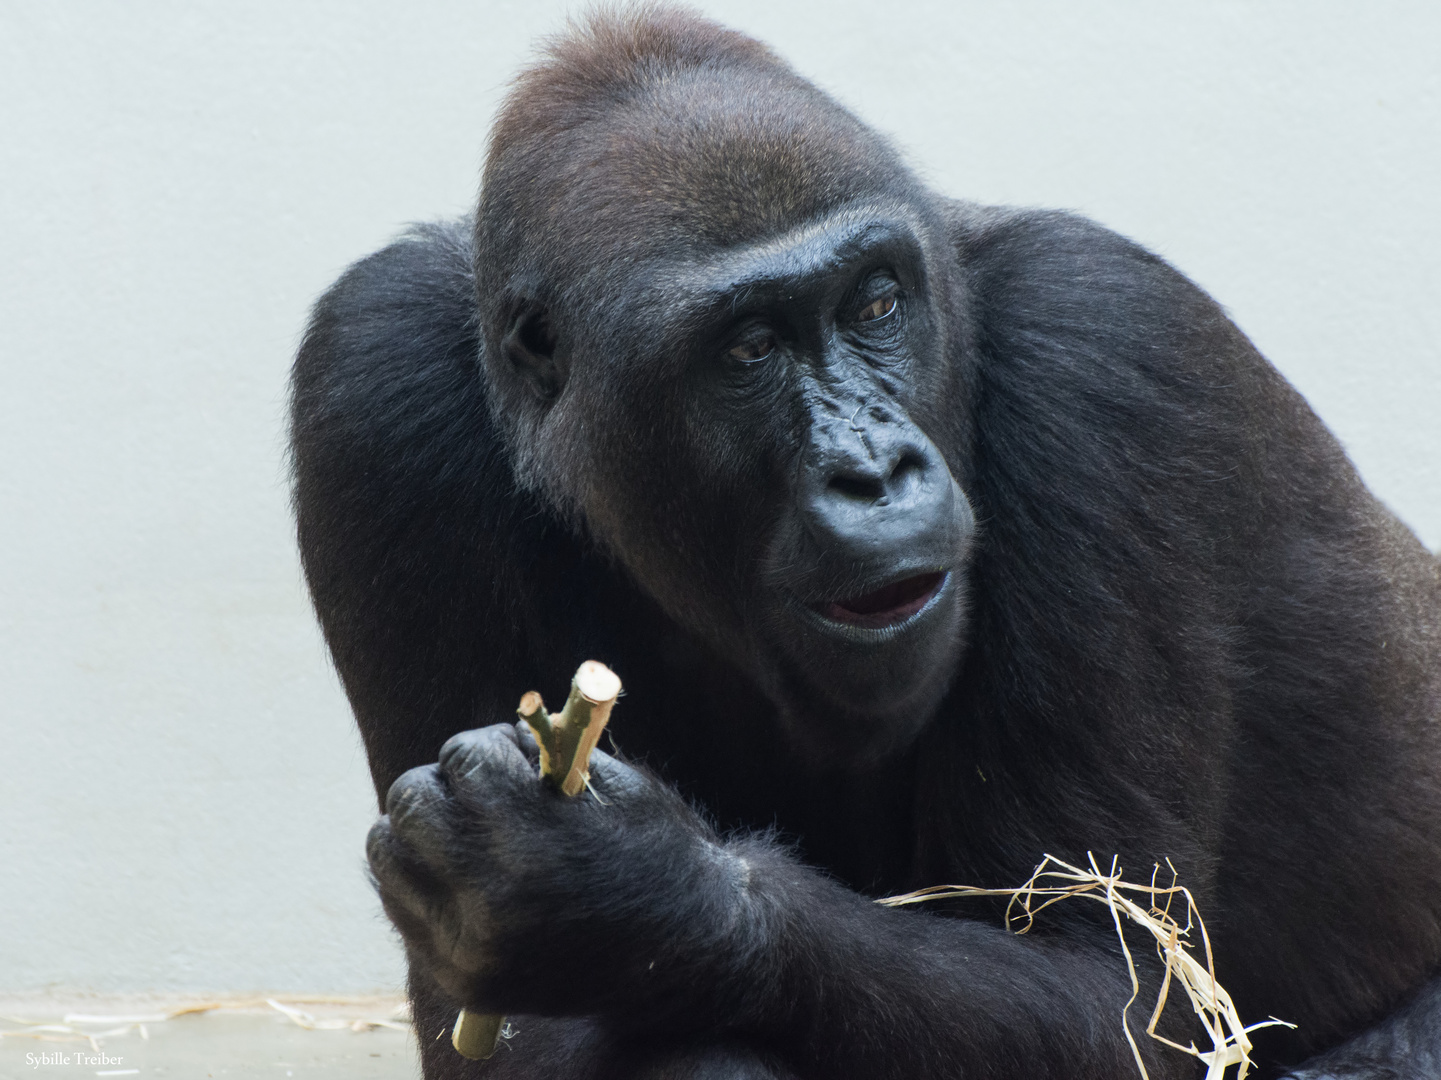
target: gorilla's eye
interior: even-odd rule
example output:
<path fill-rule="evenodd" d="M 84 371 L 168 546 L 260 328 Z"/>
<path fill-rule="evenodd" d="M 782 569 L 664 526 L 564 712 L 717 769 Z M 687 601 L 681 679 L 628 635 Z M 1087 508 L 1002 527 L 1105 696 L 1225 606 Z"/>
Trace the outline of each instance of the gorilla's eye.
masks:
<path fill-rule="evenodd" d="M 728 350 L 729 356 L 743 363 L 756 363 L 769 357 L 775 349 L 776 345 L 775 339 L 769 335 L 765 335 L 752 338 L 736 345 Z"/>
<path fill-rule="evenodd" d="M 874 322 L 886 318 L 896 310 L 897 304 L 896 294 L 892 292 L 878 298 L 861 311 L 858 318 L 862 322 Z"/>

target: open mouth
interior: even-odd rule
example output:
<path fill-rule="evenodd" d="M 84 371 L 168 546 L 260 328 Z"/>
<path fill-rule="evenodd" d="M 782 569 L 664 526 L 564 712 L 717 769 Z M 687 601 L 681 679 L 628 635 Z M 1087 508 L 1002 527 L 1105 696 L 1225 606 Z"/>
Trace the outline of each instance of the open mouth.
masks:
<path fill-rule="evenodd" d="M 860 596 L 830 601 L 817 606 L 816 610 L 827 619 L 859 627 L 877 629 L 894 625 L 907 619 L 923 609 L 940 588 L 946 577 L 944 570 L 919 575 L 894 582 Z"/>

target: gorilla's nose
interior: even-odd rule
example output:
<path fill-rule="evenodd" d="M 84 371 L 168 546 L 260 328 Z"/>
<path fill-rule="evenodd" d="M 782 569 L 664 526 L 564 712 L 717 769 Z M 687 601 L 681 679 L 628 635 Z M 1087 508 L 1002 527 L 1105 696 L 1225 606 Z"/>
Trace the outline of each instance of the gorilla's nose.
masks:
<path fill-rule="evenodd" d="M 882 458 L 847 456 L 836 462 L 827 482 L 827 497 L 842 500 L 841 505 L 852 505 L 843 500 L 851 500 L 855 505 L 886 504 L 893 499 L 905 499 L 911 497 L 917 485 L 923 483 L 928 464 L 923 455 L 910 446 L 902 445 Z"/>
<path fill-rule="evenodd" d="M 857 424 L 854 418 L 827 425 L 813 433 L 803 469 L 801 500 L 807 527 L 826 557 L 838 557 L 865 575 L 892 566 L 952 567 L 971 533 L 971 511 L 935 445 L 913 424 L 898 419 Z"/>

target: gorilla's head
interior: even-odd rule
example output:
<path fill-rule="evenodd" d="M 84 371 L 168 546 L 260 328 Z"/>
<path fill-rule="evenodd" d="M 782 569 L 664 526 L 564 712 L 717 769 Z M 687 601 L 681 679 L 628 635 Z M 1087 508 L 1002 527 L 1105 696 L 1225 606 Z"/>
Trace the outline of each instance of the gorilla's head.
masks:
<path fill-rule="evenodd" d="M 493 131 L 476 228 L 476 273 L 490 401 L 506 436 L 518 479 L 605 546 L 667 613 L 751 673 L 776 702 L 796 748 L 819 765 L 856 765 L 908 744 L 944 694 L 964 643 L 967 561 L 975 523 L 962 486 L 969 436 L 964 292 L 941 202 L 920 186 L 884 141 L 754 41 L 683 13 L 653 11 L 633 19 L 600 18 L 552 45 L 545 60 L 522 75 Z"/>

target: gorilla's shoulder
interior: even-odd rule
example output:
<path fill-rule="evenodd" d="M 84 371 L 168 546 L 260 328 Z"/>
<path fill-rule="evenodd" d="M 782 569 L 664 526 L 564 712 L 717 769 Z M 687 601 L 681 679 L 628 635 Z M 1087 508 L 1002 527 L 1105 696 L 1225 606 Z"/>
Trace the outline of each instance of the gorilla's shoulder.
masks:
<path fill-rule="evenodd" d="M 334 391 L 383 389 L 368 383 L 423 371 L 434 374 L 437 365 L 460 363 L 474 368 L 479 348 L 469 221 L 414 226 L 385 248 L 353 264 L 316 302 L 295 366 L 296 405 L 315 404 L 304 400 L 311 391 L 327 389 L 334 404 Z"/>
<path fill-rule="evenodd" d="M 1238 515 L 1252 487 L 1229 481 L 1240 470 L 1256 470 L 1256 485 L 1264 482 L 1259 456 L 1273 436 L 1335 475 L 1343 468 L 1330 438 L 1214 300 L 1162 258 L 1109 229 L 1069 212 L 978 207 L 958 202 L 950 207 L 955 248 L 965 281 L 977 348 L 974 414 L 984 490 L 978 496 L 992 514 L 991 535 L 1000 535 L 1002 516 L 1019 514 L 1014 551 L 1043 518 L 1048 529 L 1108 536 L 1113 551 L 1121 548 L 1120 531 L 1134 550 L 1165 523 L 1171 545 L 1208 532 L 1226 517 L 1226 500 L 1236 498 Z"/>
<path fill-rule="evenodd" d="M 438 437 L 461 446 L 490 441 L 479 363 L 480 344 L 474 290 L 469 221 L 414 226 L 390 245 L 352 265 L 316 302 L 293 370 L 291 424 L 299 476 L 333 452 L 357 464 L 369 454 L 368 468 L 385 471 L 418 466 Z M 465 427 L 467 438 L 457 440 L 458 427 Z"/>
<path fill-rule="evenodd" d="M 1221 334 L 1237 346 L 1239 336 L 1223 311 L 1207 294 L 1159 256 L 1131 240 L 1080 215 L 1066 211 L 984 206 L 956 201 L 947 205 L 951 234 L 984 330 L 990 336 L 1045 337 L 1077 345 L 1086 340 L 1102 346 L 1114 356 L 1153 349 L 1159 338 L 1194 344 L 1197 335 Z"/>
<path fill-rule="evenodd" d="M 519 496 L 486 403 L 471 258 L 470 222 L 414 226 L 389 246 L 353 264 L 316 303 L 293 369 L 290 419 L 296 506 L 302 534 L 331 537 L 349 550 L 371 543 L 379 557 L 400 535 L 426 531 L 439 538 L 461 512 L 486 520 L 511 513 Z"/>

